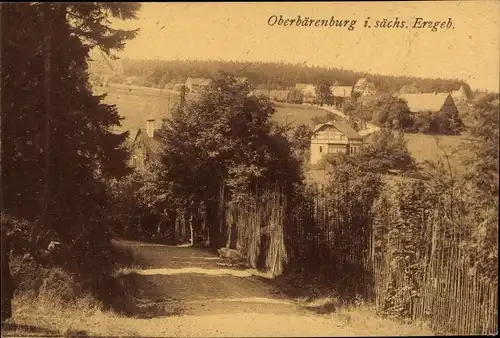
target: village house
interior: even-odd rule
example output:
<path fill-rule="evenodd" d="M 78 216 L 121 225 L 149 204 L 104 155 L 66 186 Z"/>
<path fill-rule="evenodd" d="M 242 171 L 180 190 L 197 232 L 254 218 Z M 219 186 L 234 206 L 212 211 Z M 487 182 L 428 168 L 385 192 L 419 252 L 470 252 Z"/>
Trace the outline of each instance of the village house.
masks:
<path fill-rule="evenodd" d="M 399 94 L 413 94 L 420 93 L 415 83 L 411 83 L 413 84 L 406 84 L 399 90 Z"/>
<path fill-rule="evenodd" d="M 204 78 L 188 78 L 185 83 L 186 88 L 191 92 L 198 92 L 205 88 L 206 88 L 210 85 L 211 81 L 210 79 Z"/>
<path fill-rule="evenodd" d="M 183 87 L 184 87 L 184 83 L 175 83 L 173 86 L 172 90 L 177 92 L 181 92 Z"/>
<path fill-rule="evenodd" d="M 376 90 L 375 85 L 371 82 L 369 82 L 366 78 L 362 78 L 360 79 L 359 79 L 354 87 L 353 91 L 361 94 L 361 96 L 371 96 L 376 94 Z"/>
<path fill-rule="evenodd" d="M 155 119 L 148 119 L 146 123 L 146 129 L 141 128 L 137 130 L 131 131 L 130 135 L 129 146 L 131 151 L 130 166 L 140 171 L 144 171 L 147 170 L 150 163 L 155 160 L 161 150 L 161 142 L 158 136 L 158 128 L 156 128 Z"/>
<path fill-rule="evenodd" d="M 400 94 L 399 97 L 403 99 L 407 102 L 409 108 L 412 113 L 426 112 L 430 112 L 434 113 L 441 112 L 453 114 L 456 113 L 458 114 L 458 109 L 455 104 L 454 100 L 449 93 L 438 93 L 428 93 L 406 94 Z"/>
<path fill-rule="evenodd" d="M 316 94 L 316 86 L 312 84 L 304 84 L 298 83 L 300 84 L 296 84 L 295 89 L 301 91 L 304 97 L 303 102 L 308 103 L 310 103 L 314 101 Z"/>
<path fill-rule="evenodd" d="M 317 164 L 325 155 L 330 154 L 342 153 L 351 154 L 355 154 L 360 151 L 363 141 L 363 137 L 359 134 L 347 123 L 335 122 L 326 122 L 328 123 L 317 125 L 314 129 L 310 145 L 310 163 L 313 165 Z"/>
<path fill-rule="evenodd" d="M 354 87 L 348 86 L 340 86 L 336 85 L 330 87 L 334 101 L 334 105 L 338 108 L 342 108 L 345 100 L 350 98 L 352 96 L 353 88 Z"/>
<path fill-rule="evenodd" d="M 458 103 L 462 103 L 467 102 L 470 98 L 467 94 L 463 85 L 461 85 L 459 89 L 451 92 L 451 95 L 455 102 Z"/>
<path fill-rule="evenodd" d="M 252 95 L 257 96 L 262 96 L 267 98 L 273 101 L 282 102 L 286 101 L 290 92 L 286 90 L 274 90 L 256 89 L 251 92 Z"/>

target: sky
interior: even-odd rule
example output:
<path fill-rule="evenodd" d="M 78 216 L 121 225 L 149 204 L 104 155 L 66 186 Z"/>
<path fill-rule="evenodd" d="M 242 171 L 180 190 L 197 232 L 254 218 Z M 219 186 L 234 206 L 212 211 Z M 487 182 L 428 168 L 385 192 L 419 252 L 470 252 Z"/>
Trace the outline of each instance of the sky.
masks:
<path fill-rule="evenodd" d="M 358 2 L 230 3 L 143 3 L 137 20 L 113 21 L 113 27 L 127 29 L 140 28 L 139 36 L 128 42 L 124 50 L 116 55 L 134 59 L 182 59 L 256 61 L 281 61 L 287 63 L 300 63 L 389 75 L 403 75 L 464 80 L 474 88 L 499 92 L 500 56 L 500 37 L 499 33 L 500 1 L 422 1 L 418 2 Z M 311 27 L 270 25 L 280 16 L 284 19 L 300 19 L 329 20 L 356 20 L 353 31 L 343 27 Z M 451 27 L 434 31 L 428 28 L 413 27 L 417 18 L 427 21 L 451 21 Z M 375 28 L 375 21 L 383 19 L 405 21 L 408 26 L 401 28 Z M 367 16 L 370 28 L 364 27 Z"/>

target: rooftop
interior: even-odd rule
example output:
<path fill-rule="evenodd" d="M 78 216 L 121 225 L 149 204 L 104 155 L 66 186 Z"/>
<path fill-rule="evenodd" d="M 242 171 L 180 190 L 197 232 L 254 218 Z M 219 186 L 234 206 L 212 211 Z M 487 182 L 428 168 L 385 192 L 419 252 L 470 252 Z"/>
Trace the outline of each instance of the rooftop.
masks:
<path fill-rule="evenodd" d="M 350 86 L 331 86 L 330 89 L 333 95 L 333 96 L 340 97 L 350 97 L 352 93 L 353 88 Z"/>
<path fill-rule="evenodd" d="M 408 106 L 411 112 L 419 112 L 428 111 L 435 112 L 440 111 L 446 100 L 450 94 L 448 93 L 416 93 L 414 94 L 400 94 L 399 97 L 407 101 Z"/>
<path fill-rule="evenodd" d="M 360 139 L 364 138 L 349 125 L 351 124 L 340 122 L 333 121 L 317 125 L 314 129 L 314 133 L 315 133 L 320 130 L 327 126 L 331 126 L 337 129 L 341 132 L 349 139 Z"/>

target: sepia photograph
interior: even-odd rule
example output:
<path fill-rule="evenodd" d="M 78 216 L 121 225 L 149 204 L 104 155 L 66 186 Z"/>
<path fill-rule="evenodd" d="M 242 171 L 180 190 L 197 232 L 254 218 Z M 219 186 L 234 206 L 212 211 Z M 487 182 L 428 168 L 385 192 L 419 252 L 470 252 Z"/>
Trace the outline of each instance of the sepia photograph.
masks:
<path fill-rule="evenodd" d="M 475 335 L 498 335 L 498 256 L 500 73 L 500 2 L 492 0 L 442 1 L 211 2 L 0 2 L 0 85 L 1 337 L 331 337 Z"/>

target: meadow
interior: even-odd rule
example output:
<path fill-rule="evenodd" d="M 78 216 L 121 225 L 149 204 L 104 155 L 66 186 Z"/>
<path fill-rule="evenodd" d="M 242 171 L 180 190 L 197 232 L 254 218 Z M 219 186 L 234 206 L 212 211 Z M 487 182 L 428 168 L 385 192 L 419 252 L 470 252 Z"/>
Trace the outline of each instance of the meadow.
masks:
<path fill-rule="evenodd" d="M 459 170 L 463 167 L 462 162 L 463 157 L 469 154 L 466 144 L 468 137 L 468 133 L 465 132 L 461 135 L 434 135 L 404 133 L 408 143 L 408 149 L 411 155 L 416 159 L 417 163 L 423 163 L 426 161 L 435 161 L 442 160 L 446 162 L 445 153 L 449 160 L 451 167 L 455 170 Z"/>
<path fill-rule="evenodd" d="M 292 122 L 294 125 L 303 124 L 309 125 L 314 128 L 314 123 L 312 122 L 312 118 L 318 116 L 324 116 L 327 112 L 324 110 L 316 107 L 297 104 L 284 103 L 278 102 L 280 103 L 275 103 L 276 111 L 274 117 L 276 121 L 287 124 Z"/>
<path fill-rule="evenodd" d="M 123 119 L 120 126 L 115 129 L 121 131 L 132 130 L 141 128 L 145 128 L 147 119 L 155 119 L 158 128 L 162 119 L 170 116 L 170 110 L 180 103 L 180 93 L 172 91 L 153 88 L 119 85 L 113 84 L 107 87 L 95 87 L 93 92 L 97 95 L 107 94 L 103 101 L 103 103 L 116 105 L 119 114 Z M 197 96 L 190 94 L 186 94 L 186 101 L 192 100 Z"/>
<path fill-rule="evenodd" d="M 103 103 L 116 105 L 120 116 L 124 118 L 121 127 L 117 127 L 116 130 L 121 131 L 145 128 L 146 120 L 151 118 L 155 120 L 158 128 L 162 118 L 166 118 L 170 116 L 170 110 L 180 103 L 180 93 L 173 91 L 162 89 L 113 84 L 107 87 L 98 87 L 94 88 L 94 93 L 99 95 L 107 93 Z M 276 112 L 273 118 L 279 122 L 285 124 L 291 123 L 295 125 L 302 123 L 313 126 L 312 117 L 317 116 L 322 116 L 326 114 L 324 110 L 314 107 L 305 106 L 297 104 L 280 103 L 276 103 Z M 197 98 L 197 94 L 187 94 L 185 99 L 189 102 Z"/>

